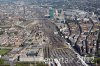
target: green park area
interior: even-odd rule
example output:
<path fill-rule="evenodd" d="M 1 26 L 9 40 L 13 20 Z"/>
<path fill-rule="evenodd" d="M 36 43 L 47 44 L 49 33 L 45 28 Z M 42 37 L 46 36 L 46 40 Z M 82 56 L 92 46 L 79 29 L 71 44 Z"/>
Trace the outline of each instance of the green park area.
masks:
<path fill-rule="evenodd" d="M 2 59 L 0 59 L 0 65 L 3 64 L 4 64 L 4 60 Z"/>
<path fill-rule="evenodd" d="M 11 66 L 7 64 L 4 64 L 4 60 L 2 59 L 0 59 L 0 66 Z"/>
<path fill-rule="evenodd" d="M 92 61 L 95 63 L 96 63 L 100 64 L 100 58 L 96 58 Z"/>
<path fill-rule="evenodd" d="M 8 53 L 10 50 L 11 49 L 0 49 L 0 55 L 4 55 Z"/>

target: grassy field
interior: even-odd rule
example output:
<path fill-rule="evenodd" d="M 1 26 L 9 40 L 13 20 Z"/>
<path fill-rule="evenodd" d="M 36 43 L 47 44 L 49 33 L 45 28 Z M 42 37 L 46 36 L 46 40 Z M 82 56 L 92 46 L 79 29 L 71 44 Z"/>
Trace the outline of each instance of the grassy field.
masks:
<path fill-rule="evenodd" d="M 4 55 L 8 53 L 10 50 L 8 49 L 0 49 L 0 55 Z"/>

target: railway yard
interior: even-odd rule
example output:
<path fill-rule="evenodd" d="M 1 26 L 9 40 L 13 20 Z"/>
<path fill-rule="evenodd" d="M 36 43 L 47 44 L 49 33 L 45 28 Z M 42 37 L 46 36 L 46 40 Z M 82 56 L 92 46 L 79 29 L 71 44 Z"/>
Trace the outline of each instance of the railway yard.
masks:
<path fill-rule="evenodd" d="M 49 4 L 45 5 L 40 4 L 42 5 L 42 6 L 30 4 L 31 5 L 27 5 L 23 3 L 18 4 L 20 1 L 18 3 L 14 4 L 10 5 L 12 4 L 7 5 L 7 4 L 0 6 L 1 10 L 0 11 L 0 59 L 2 59 L 4 60 L 4 64 L 7 64 L 11 66 L 16 66 L 16 63 L 22 63 L 24 62 L 29 64 L 29 66 L 34 66 L 31 64 L 34 64 L 38 62 L 43 62 L 43 63 L 48 65 L 49 66 L 88 66 L 87 59 L 84 60 L 83 56 L 84 57 L 89 57 L 87 56 L 95 57 L 97 52 L 97 49 L 100 49 L 100 48 L 97 44 L 98 34 L 100 31 L 100 22 L 97 18 L 97 17 L 94 13 L 82 11 L 83 10 L 74 9 L 70 9 L 66 10 L 61 8 L 62 9 L 58 9 L 47 6 Z M 8 9 L 4 8 L 5 5 L 7 8 Z M 8 11 L 6 14 L 7 9 Z"/>
<path fill-rule="evenodd" d="M 15 49 L 15 48 L 9 53 L 8 54 L 9 58 L 10 56 L 10 60 L 15 60 L 18 56 L 19 58 L 20 56 L 19 61 L 36 61 L 40 60 L 38 61 L 43 61 L 48 58 L 55 59 L 59 60 L 60 65 L 63 66 L 86 66 L 85 62 L 78 56 L 81 56 L 70 47 L 71 45 L 74 46 L 75 44 L 75 43 L 81 47 L 82 46 L 80 41 L 78 40 L 82 39 L 81 40 L 85 39 L 87 40 L 89 38 L 91 31 L 93 28 L 94 24 L 92 22 L 86 23 L 65 23 L 67 24 L 61 23 L 56 23 L 46 19 L 40 19 L 40 21 L 37 17 L 37 19 L 32 22 L 33 21 L 27 22 L 28 21 L 21 23 L 23 26 L 24 30 L 26 30 L 29 35 L 26 35 L 23 43 L 24 47 L 20 47 Z M 65 36 L 67 36 L 71 42 L 72 44 L 68 45 L 70 44 L 68 43 Z M 53 59 L 53 63 L 49 62 L 55 66 L 55 62 Z M 85 33 L 87 33 L 85 38 L 82 35 Z M 96 25 L 94 29 L 97 29 Z M 86 26 L 88 24 L 91 26 Z M 86 51 L 82 52 L 82 53 L 86 53 L 84 52 Z"/>

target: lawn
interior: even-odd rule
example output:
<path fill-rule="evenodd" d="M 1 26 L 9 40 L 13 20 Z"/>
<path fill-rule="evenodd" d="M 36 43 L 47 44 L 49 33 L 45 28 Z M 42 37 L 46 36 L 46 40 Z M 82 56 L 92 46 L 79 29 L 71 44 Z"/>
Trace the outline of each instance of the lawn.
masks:
<path fill-rule="evenodd" d="M 8 49 L 0 49 L 0 55 L 4 55 L 8 53 L 10 50 Z"/>

